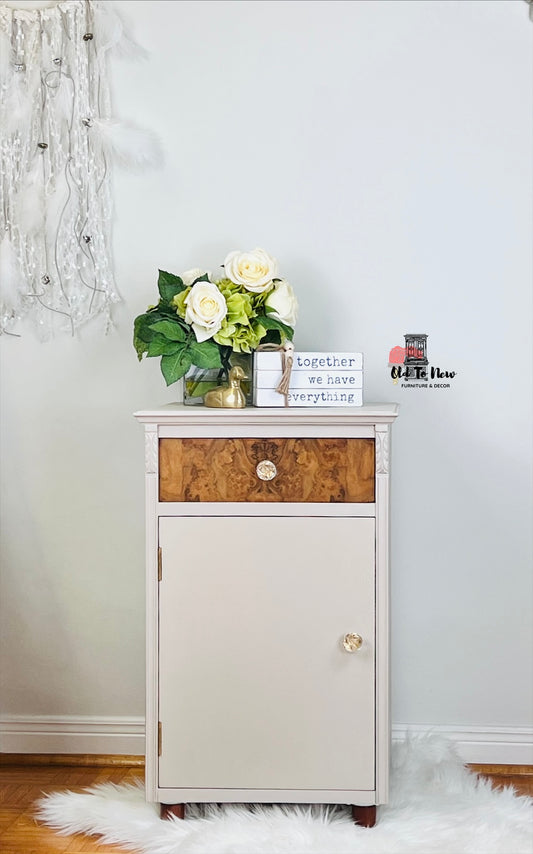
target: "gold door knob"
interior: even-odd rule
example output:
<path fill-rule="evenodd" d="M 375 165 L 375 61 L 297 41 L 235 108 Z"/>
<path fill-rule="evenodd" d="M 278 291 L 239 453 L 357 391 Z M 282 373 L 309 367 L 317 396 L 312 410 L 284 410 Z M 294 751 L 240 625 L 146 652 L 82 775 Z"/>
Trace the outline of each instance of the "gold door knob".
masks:
<path fill-rule="evenodd" d="M 275 465 L 272 461 L 268 460 L 263 460 L 257 464 L 256 469 L 257 476 L 264 481 L 269 481 L 273 479 L 277 474 L 277 469 Z"/>
<path fill-rule="evenodd" d="M 352 653 L 357 652 L 361 647 L 363 643 L 363 639 L 359 634 L 355 633 L 346 633 L 343 639 L 342 644 L 346 652 Z"/>

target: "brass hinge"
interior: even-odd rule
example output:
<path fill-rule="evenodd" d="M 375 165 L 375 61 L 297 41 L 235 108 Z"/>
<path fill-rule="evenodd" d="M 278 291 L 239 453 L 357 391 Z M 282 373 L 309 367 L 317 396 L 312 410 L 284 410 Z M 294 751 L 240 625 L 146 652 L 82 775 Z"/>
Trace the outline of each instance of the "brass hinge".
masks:
<path fill-rule="evenodd" d="M 161 722 L 158 722 L 158 756 L 162 756 L 162 726 Z"/>
<path fill-rule="evenodd" d="M 162 581 L 162 548 L 158 546 L 158 581 Z"/>

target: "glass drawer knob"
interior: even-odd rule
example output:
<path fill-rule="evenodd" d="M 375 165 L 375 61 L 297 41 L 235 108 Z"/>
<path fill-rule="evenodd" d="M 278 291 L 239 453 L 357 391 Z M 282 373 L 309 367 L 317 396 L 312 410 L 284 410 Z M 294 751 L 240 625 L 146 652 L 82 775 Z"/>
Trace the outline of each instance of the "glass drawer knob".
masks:
<path fill-rule="evenodd" d="M 256 469 L 257 476 L 264 481 L 270 481 L 275 477 L 277 473 L 277 469 L 275 465 L 272 461 L 268 460 L 263 460 L 257 464 Z"/>
<path fill-rule="evenodd" d="M 357 652 L 363 644 L 363 639 L 359 634 L 355 633 L 346 633 L 343 639 L 342 644 L 346 652 L 352 653 Z"/>

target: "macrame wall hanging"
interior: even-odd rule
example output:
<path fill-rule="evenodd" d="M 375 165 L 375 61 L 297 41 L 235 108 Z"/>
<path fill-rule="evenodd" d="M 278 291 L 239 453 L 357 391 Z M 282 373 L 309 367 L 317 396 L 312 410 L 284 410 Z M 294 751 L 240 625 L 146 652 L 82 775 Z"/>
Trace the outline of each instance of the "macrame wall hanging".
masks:
<path fill-rule="evenodd" d="M 159 157 L 158 140 L 149 132 L 112 118 L 107 68 L 110 54 L 132 55 L 145 53 L 132 40 L 112 3 L 93 0 L 64 0 L 55 5 L 33 10 L 0 6 L 0 333 L 16 334 L 18 322 L 28 314 L 34 322 L 43 341 L 59 330 L 71 333 L 96 315 L 103 316 L 107 330 L 111 321 L 111 306 L 120 299 L 114 282 L 111 246 L 112 205 L 110 179 L 111 160 L 132 168 L 152 165 Z"/>

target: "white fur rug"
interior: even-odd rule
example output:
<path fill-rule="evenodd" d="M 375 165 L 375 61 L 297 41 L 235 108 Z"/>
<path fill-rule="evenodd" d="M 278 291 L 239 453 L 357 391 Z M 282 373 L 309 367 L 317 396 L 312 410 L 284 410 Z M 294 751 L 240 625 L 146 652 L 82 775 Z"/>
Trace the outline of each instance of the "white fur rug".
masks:
<path fill-rule="evenodd" d="M 463 767 L 450 742 L 434 735 L 394 745 L 391 801 L 388 806 L 379 808 L 377 825 L 371 829 L 354 826 L 348 811 L 341 807 L 262 807 L 251 810 L 245 807 L 203 808 L 189 807 L 187 820 L 160 821 L 154 806 L 145 804 L 142 787 L 105 784 L 87 789 L 83 795 L 70 792 L 50 794 L 37 803 L 39 818 L 62 834 L 78 832 L 101 835 L 102 841 L 147 854 L 358 854 L 497 854 L 531 854 L 533 850 L 532 798 L 517 796 L 511 788 L 497 791 Z"/>

